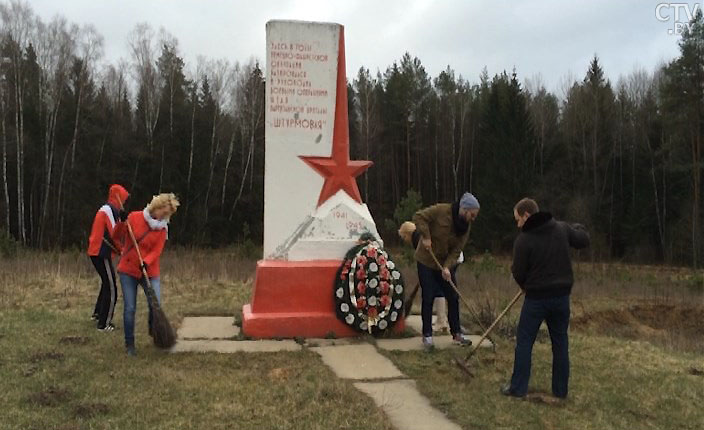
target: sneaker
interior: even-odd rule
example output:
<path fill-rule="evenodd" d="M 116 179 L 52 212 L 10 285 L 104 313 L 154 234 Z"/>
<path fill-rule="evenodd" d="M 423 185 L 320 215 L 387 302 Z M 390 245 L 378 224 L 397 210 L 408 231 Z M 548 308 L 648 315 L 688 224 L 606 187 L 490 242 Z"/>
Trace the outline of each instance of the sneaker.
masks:
<path fill-rule="evenodd" d="M 511 391 L 510 383 L 504 383 L 500 388 L 500 393 L 505 396 L 521 398 L 526 396 L 517 395 Z"/>
<path fill-rule="evenodd" d="M 432 336 L 424 336 L 422 340 L 422 342 L 423 346 L 426 351 L 430 351 L 434 349 L 434 345 Z"/>
<path fill-rule="evenodd" d="M 461 333 L 456 333 L 458 334 L 453 335 L 453 342 L 456 344 L 463 346 L 471 346 L 473 342 L 469 339 L 464 337 Z"/>
<path fill-rule="evenodd" d="M 115 326 L 112 324 L 108 324 L 108 325 L 102 328 L 98 327 L 98 330 L 104 332 L 111 332 L 115 330 Z"/>
<path fill-rule="evenodd" d="M 90 320 L 93 321 L 98 321 L 99 317 L 97 313 L 95 313 L 91 315 Z"/>
<path fill-rule="evenodd" d="M 135 347 L 133 345 L 129 345 L 126 349 L 127 355 L 131 357 L 135 357 L 137 355 Z"/>

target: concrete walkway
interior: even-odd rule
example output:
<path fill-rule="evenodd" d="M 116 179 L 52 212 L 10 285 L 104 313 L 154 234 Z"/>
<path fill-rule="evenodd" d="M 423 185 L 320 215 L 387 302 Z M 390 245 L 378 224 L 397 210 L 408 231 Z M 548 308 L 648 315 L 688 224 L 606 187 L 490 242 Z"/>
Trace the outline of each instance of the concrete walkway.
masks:
<path fill-rule="evenodd" d="M 459 426 L 453 423 L 439 411 L 431 406 L 430 401 L 419 393 L 414 381 L 409 379 L 387 358 L 379 353 L 373 345 L 367 344 L 315 347 L 310 349 L 320 355 L 324 363 L 330 367 L 339 378 L 361 381 L 354 384 L 357 389 L 370 396 L 378 407 L 382 409 L 396 429 L 411 430 L 423 430 L 427 429 L 442 430 L 460 430 Z M 411 338 L 407 340 L 420 343 L 419 338 Z"/>
<path fill-rule="evenodd" d="M 209 317 L 184 317 L 177 334 L 179 339 L 233 339 L 240 333 L 240 328 L 234 324 L 234 317 Z"/>
<path fill-rule="evenodd" d="M 429 400 L 420 394 L 416 387 L 415 381 L 406 379 L 381 382 L 360 382 L 353 384 L 357 389 L 372 397 L 376 405 L 382 409 L 396 429 L 403 430 L 461 430 L 460 426 L 452 422 L 441 412 L 431 406 Z"/>
<path fill-rule="evenodd" d="M 420 335 L 411 338 L 389 339 L 377 339 L 376 346 L 359 339 L 307 339 L 306 344 L 310 350 L 316 352 L 322 360 L 339 378 L 353 381 L 356 388 L 372 398 L 376 405 L 382 409 L 394 427 L 400 430 L 460 430 L 459 426 L 452 422 L 441 412 L 433 407 L 428 400 L 417 390 L 415 382 L 402 373 L 388 358 L 379 353 L 376 349 L 403 351 L 414 351 L 423 349 Z M 239 333 L 239 328 L 233 325 L 233 317 L 189 317 L 184 319 L 178 333 L 179 340 L 170 352 L 217 352 L 221 353 L 256 352 L 300 351 L 303 347 L 292 340 L 234 340 Z M 434 336 L 435 348 L 462 348 L 453 344 L 451 336 Z M 411 315 L 406 322 L 409 327 L 420 331 L 420 317 Z M 468 336 L 473 342 L 477 342 L 480 336 Z M 484 341 L 482 346 L 491 347 L 490 341 Z"/>

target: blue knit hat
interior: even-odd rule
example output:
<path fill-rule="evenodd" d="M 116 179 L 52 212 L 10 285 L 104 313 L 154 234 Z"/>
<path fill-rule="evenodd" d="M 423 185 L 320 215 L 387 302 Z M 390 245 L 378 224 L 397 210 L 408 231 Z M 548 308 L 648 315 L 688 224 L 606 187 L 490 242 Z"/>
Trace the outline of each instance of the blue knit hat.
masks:
<path fill-rule="evenodd" d="M 474 195 L 468 192 L 463 194 L 460 200 L 459 205 L 460 208 L 475 209 L 479 209 L 480 205 L 478 201 Z"/>

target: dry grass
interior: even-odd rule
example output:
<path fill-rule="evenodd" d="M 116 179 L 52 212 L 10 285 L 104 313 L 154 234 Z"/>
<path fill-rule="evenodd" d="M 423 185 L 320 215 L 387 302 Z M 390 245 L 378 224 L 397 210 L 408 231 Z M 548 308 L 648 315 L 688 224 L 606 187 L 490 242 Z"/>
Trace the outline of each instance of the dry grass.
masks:
<path fill-rule="evenodd" d="M 387 354 L 403 372 L 417 379 L 419 388 L 436 406 L 465 429 L 594 429 L 700 429 L 704 420 L 704 411 L 700 406 L 704 393 L 704 360 L 704 291 L 701 272 L 682 269 L 599 264 L 577 264 L 575 270 L 576 283 L 572 295 L 572 328 L 570 336 L 571 369 L 570 394 L 568 402 L 555 402 L 550 395 L 551 359 L 550 341 L 544 326 L 535 345 L 529 400 L 508 399 L 499 394 L 499 387 L 509 379 L 512 371 L 515 326 L 522 301 L 518 302 L 499 327 L 496 352 L 481 350 L 469 364 L 477 377 L 471 379 L 453 363 L 454 356 L 467 354 L 465 350 Z M 458 274 L 458 282 L 464 294 L 480 312 L 485 326 L 503 309 L 517 291 L 509 272 L 510 261 L 484 256 L 462 266 Z M 480 332 L 468 313 L 462 312 L 462 323 L 474 332 Z M 413 268 L 408 268 L 407 278 L 414 279 Z"/>
<path fill-rule="evenodd" d="M 580 430 L 627 429 L 700 429 L 704 418 L 701 401 L 704 396 L 704 378 L 691 373 L 691 368 L 702 368 L 701 356 L 696 354 L 674 353 L 646 342 L 572 333 L 570 338 L 571 366 L 570 393 L 567 402 L 555 402 L 550 394 L 551 356 L 549 340 L 541 340 L 534 345 L 533 366 L 528 399 L 524 400 L 503 397 L 498 388 L 510 378 L 513 360 L 513 343 L 505 343 L 497 348 L 496 354 L 486 350 L 481 350 L 469 365 L 476 377 L 470 378 L 453 363 L 453 358 L 466 352 L 466 348 L 432 352 L 386 353 L 403 372 L 416 378 L 420 391 L 429 398 L 434 405 L 465 429 Z"/>
<path fill-rule="evenodd" d="M 124 355 L 122 332 L 98 333 L 88 320 L 97 292 L 97 278 L 86 256 L 78 253 L 28 253 L 11 260 L 0 260 L 0 354 L 0 402 L 3 406 L 2 429 L 209 429 L 242 428 L 282 429 L 391 428 L 383 414 L 347 382 L 336 380 L 315 354 L 309 352 L 266 354 L 165 354 L 152 346 L 146 333 L 144 297 L 138 299 L 137 334 L 138 359 L 129 361 Z M 550 373 L 550 342 L 543 334 L 536 343 L 532 384 L 534 402 L 506 399 L 498 394 L 498 386 L 510 376 L 513 350 L 512 330 L 520 308 L 520 301 L 502 325 L 497 352 L 482 351 L 472 364 L 478 378 L 468 380 L 451 361 L 458 350 L 431 353 L 388 353 L 404 373 L 418 380 L 419 388 L 440 409 L 466 429 L 631 429 L 699 428 L 704 416 L 699 405 L 704 397 L 702 350 L 701 326 L 687 324 L 704 300 L 701 274 L 688 270 L 581 264 L 576 269 L 577 282 L 573 293 L 572 372 L 570 400 L 562 404 L 546 403 Z M 235 248 L 216 251 L 167 248 L 162 264 L 164 309 L 176 326 L 184 315 L 234 315 L 250 297 L 255 264 L 250 251 Z M 508 270 L 508 261 L 484 257 L 461 266 L 458 284 L 487 322 L 501 310 L 516 291 Z M 416 283 L 415 268 L 407 263 L 402 269 L 409 286 Z M 474 331 L 469 315 L 465 313 L 462 320 Z M 120 303 L 116 323 L 121 326 Z"/>
<path fill-rule="evenodd" d="M 254 428 L 269 429 L 390 428 L 385 416 L 378 411 L 371 400 L 354 389 L 351 384 L 338 380 L 316 355 L 306 350 L 294 353 L 254 354 L 166 354 L 152 346 L 146 332 L 145 297 L 139 297 L 136 333 L 138 357 L 132 360 L 125 356 L 122 330 L 101 334 L 88 319 L 97 293 L 97 278 L 86 255 L 69 253 L 30 253 L 20 254 L 16 260 L 0 260 L 0 366 L 2 416 L 1 429 L 212 429 Z M 162 297 L 165 309 L 176 326 L 185 314 L 234 315 L 249 299 L 255 261 L 243 258 L 237 249 L 214 251 L 176 249 L 166 251 L 163 261 Z M 121 302 L 114 322 L 121 326 Z"/>

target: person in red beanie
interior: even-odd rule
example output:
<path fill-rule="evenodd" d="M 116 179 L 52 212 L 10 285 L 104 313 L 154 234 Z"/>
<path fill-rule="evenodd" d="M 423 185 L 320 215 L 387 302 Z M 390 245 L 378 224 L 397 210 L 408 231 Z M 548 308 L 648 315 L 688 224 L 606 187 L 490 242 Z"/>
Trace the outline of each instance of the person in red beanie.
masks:
<path fill-rule="evenodd" d="M 112 235 L 117 225 L 126 219 L 126 213 L 123 209 L 123 205 L 129 197 L 127 190 L 121 185 L 115 184 L 110 186 L 107 201 L 97 212 L 94 218 L 89 239 L 88 254 L 101 280 L 100 290 L 91 319 L 96 320 L 98 331 L 109 332 L 115 329 L 112 320 L 117 299 L 117 284 L 112 260 L 113 254 L 120 254 L 120 248 L 112 239 Z"/>
<path fill-rule="evenodd" d="M 155 196 L 143 211 L 134 211 L 128 215 L 126 223 L 121 223 L 115 230 L 113 234 L 113 241 L 123 244 L 124 248 L 118 267 L 124 302 L 123 318 L 126 349 L 128 356 L 136 356 L 134 328 L 135 326 L 136 300 L 138 285 L 142 286 L 146 293 L 147 285 L 143 275 L 145 271 L 158 301 L 161 304 L 160 293 L 161 289 L 160 276 L 160 257 L 168 237 L 168 225 L 171 217 L 177 210 L 180 204 L 178 198 L 172 193 L 163 193 Z M 152 305 L 151 298 L 147 294 L 149 334 L 152 335 Z M 144 264 L 140 264 L 140 259 L 128 230 L 128 224 L 132 231 Z"/>

